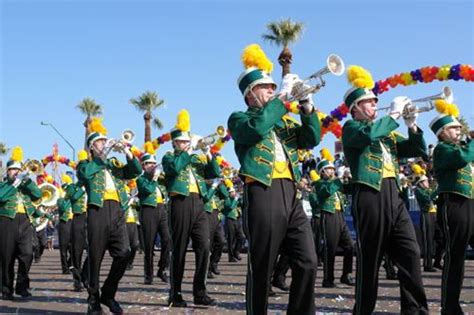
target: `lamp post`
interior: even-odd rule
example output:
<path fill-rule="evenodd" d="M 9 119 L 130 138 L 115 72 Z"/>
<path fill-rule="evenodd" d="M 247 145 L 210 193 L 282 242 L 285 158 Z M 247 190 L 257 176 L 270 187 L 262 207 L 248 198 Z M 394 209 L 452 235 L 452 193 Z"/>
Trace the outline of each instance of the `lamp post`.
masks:
<path fill-rule="evenodd" d="M 48 122 L 41 121 L 41 125 L 45 126 L 49 126 L 65 141 L 72 150 L 73 154 L 73 156 L 72 160 L 74 161 L 76 155 L 74 147 L 71 144 L 58 130 L 54 125 Z"/>

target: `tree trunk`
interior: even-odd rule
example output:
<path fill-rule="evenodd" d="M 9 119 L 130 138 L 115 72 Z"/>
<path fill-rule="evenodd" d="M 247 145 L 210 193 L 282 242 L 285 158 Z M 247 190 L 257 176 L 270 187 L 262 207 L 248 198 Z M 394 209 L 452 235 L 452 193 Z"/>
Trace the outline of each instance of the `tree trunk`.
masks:
<path fill-rule="evenodd" d="M 284 47 L 278 58 L 278 61 L 279 63 L 282 67 L 282 76 L 283 78 L 286 74 L 291 73 L 292 54 L 288 47 Z"/>
<path fill-rule="evenodd" d="M 146 112 L 143 117 L 144 119 L 145 124 L 145 128 L 144 141 L 146 142 L 151 141 L 151 112 Z"/>
<path fill-rule="evenodd" d="M 87 141 L 88 133 L 88 127 L 90 120 L 90 116 L 88 116 L 84 122 L 83 125 L 85 127 L 85 131 L 84 146 L 84 150 L 88 151 Z M 75 156 L 74 158 L 76 158 Z"/>

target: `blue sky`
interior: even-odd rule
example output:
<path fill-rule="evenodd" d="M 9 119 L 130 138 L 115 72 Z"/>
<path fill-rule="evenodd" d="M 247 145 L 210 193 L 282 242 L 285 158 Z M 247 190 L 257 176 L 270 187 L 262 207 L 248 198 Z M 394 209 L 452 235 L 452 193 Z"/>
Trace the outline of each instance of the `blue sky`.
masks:
<path fill-rule="evenodd" d="M 1 5 L 1 58 L 0 139 L 10 147 L 21 144 L 27 157 L 42 158 L 50 153 L 53 143 L 57 142 L 63 155 L 71 156 L 71 150 L 51 128 L 39 125 L 42 120 L 53 123 L 77 149 L 81 148 L 84 136 L 83 117 L 75 107 L 84 97 L 91 97 L 104 106 L 104 122 L 111 137 L 119 137 L 122 130 L 130 128 L 137 132 L 137 144 L 141 145 L 144 131 L 142 116 L 127 101 L 147 90 L 155 90 L 165 101 L 167 106 L 156 113 L 165 123 L 165 131 L 154 130 L 153 135 L 157 137 L 174 126 L 177 112 L 184 107 L 190 111 L 193 132 L 203 135 L 211 133 L 218 124 L 225 124 L 231 111 L 246 110 L 235 81 L 243 69 L 240 59 L 241 50 L 248 44 L 259 43 L 275 63 L 274 76 L 278 81 L 282 71 L 276 61 L 280 49 L 261 40 L 267 22 L 289 17 L 305 23 L 305 31 L 300 41 L 291 47 L 294 57 L 293 72 L 304 77 L 323 67 L 329 53 L 339 54 L 347 65 L 358 64 L 370 70 L 376 80 L 424 66 L 464 63 L 474 64 L 474 6 L 472 1 L 310 1 L 306 2 L 242 1 L 3 1 Z M 343 95 L 349 87 L 344 77 L 327 76 L 327 87 L 313 97 L 317 106 L 326 113 L 341 104 Z M 472 127 L 474 123 L 474 91 L 472 83 L 448 81 L 448 85 L 454 90 L 456 102 Z M 380 105 L 385 107 L 397 94 L 415 98 L 437 94 L 446 83 L 437 83 L 395 88 L 381 96 Z M 435 113 L 420 115 L 419 124 L 425 131 L 428 143 L 436 141 L 427 126 Z M 238 164 L 231 143 L 222 152 L 232 164 Z M 328 134 L 322 144 L 333 150 L 334 137 Z M 158 159 L 171 147 L 165 144 L 158 152 Z"/>

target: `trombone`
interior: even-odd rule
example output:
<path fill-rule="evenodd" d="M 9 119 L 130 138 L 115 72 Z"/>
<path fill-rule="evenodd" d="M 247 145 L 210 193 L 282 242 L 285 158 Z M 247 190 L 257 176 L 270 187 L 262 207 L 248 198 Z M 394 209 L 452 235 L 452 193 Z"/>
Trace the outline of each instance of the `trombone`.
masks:
<path fill-rule="evenodd" d="M 341 76 L 345 70 L 345 66 L 342 58 L 335 54 L 330 54 L 327 58 L 325 67 L 312 74 L 301 82 L 297 83 L 293 89 L 292 96 L 289 100 L 290 102 L 302 99 L 308 95 L 316 92 L 326 85 L 326 83 L 323 77 L 326 74 L 330 73 L 337 76 Z M 309 84 L 312 79 L 316 80 L 317 78 L 320 82 L 308 87 L 304 87 Z"/>
<path fill-rule="evenodd" d="M 413 114 L 418 113 L 427 112 L 433 110 L 434 108 L 433 102 L 437 100 L 444 100 L 449 103 L 453 103 L 453 92 L 451 88 L 446 85 L 442 90 L 442 92 L 431 96 L 426 97 L 413 100 L 406 105 L 403 110 L 402 117 L 406 118 Z M 429 105 L 418 108 L 415 104 L 415 109 L 410 109 L 410 105 L 413 103 L 427 103 Z M 382 110 L 389 110 L 392 106 L 382 107 L 377 109 L 377 111 Z"/>

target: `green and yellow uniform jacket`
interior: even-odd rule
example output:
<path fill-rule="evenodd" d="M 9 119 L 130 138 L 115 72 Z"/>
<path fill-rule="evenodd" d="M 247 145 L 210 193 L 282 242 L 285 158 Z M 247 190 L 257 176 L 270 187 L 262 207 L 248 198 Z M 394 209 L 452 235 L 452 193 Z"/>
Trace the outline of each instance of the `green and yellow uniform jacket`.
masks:
<path fill-rule="evenodd" d="M 116 190 L 109 195 L 114 197 L 120 203 L 122 210 L 126 208 L 128 200 L 128 196 L 125 187 L 125 181 L 138 177 L 143 172 L 139 162 L 135 157 L 131 160 L 127 160 L 127 164 L 123 165 L 116 158 L 111 158 L 104 161 L 99 158 L 95 158 L 90 161 L 85 160 L 79 163 L 77 167 L 77 174 L 78 178 L 85 186 L 87 194 L 87 201 L 88 205 L 94 205 L 98 207 L 103 207 L 104 197 L 106 185 L 106 170 L 110 172 Z"/>
<path fill-rule="evenodd" d="M 13 181 L 10 179 L 0 183 L 0 215 L 14 219 L 17 213 L 26 213 L 31 221 L 35 217 L 39 217 L 43 214 L 31 203 L 38 200 L 42 197 L 42 194 L 36 183 L 29 178 L 27 178 L 17 187 L 12 186 Z"/>
<path fill-rule="evenodd" d="M 71 203 L 68 199 L 63 198 L 59 198 L 57 202 L 57 207 L 60 221 L 66 222 L 72 219 L 73 215 Z"/>
<path fill-rule="evenodd" d="M 221 183 L 216 187 L 212 187 L 211 185 L 208 185 L 208 189 L 207 194 L 204 198 L 204 210 L 207 212 L 211 213 L 216 210 L 220 210 L 223 206 L 222 200 L 227 200 L 225 199 L 229 197 L 228 191 L 225 185 Z"/>
<path fill-rule="evenodd" d="M 429 188 L 427 189 L 419 187 L 417 187 L 415 191 L 415 197 L 418 203 L 421 212 L 436 212 L 436 207 L 434 206 L 434 202 L 433 202 L 437 192 L 434 190 Z"/>
<path fill-rule="evenodd" d="M 240 218 L 241 212 L 242 202 L 241 198 L 233 198 L 229 197 L 227 197 L 224 203 L 224 206 L 223 213 L 226 218 L 236 220 Z"/>
<path fill-rule="evenodd" d="M 73 214 L 79 214 L 83 213 L 87 211 L 87 204 L 86 195 L 85 191 L 80 183 L 74 183 L 67 185 L 64 190 L 65 192 L 65 196 L 64 198 L 68 200 L 71 204 Z"/>
<path fill-rule="evenodd" d="M 320 218 L 321 213 L 320 210 L 317 194 L 314 191 L 314 187 L 313 190 L 309 195 L 309 202 L 311 206 L 312 217 Z"/>
<path fill-rule="evenodd" d="M 474 142 L 472 140 L 464 144 L 457 144 L 442 142 L 442 141 L 437 144 L 433 152 L 433 167 L 438 183 L 438 193 L 454 193 L 470 199 L 474 199 L 474 172 L 473 168 L 474 154 Z"/>
<path fill-rule="evenodd" d="M 367 185 L 379 191 L 381 187 L 382 178 L 387 177 L 394 177 L 400 189 L 398 175 L 399 169 L 398 158 L 421 157 L 426 155 L 426 146 L 423 136 L 422 130 L 418 128 L 417 132 L 408 131 L 409 135 L 407 140 L 400 134 L 394 131 L 399 125 L 391 116 L 386 116 L 374 122 L 350 120 L 345 123 L 343 129 L 342 140 L 345 157 L 350 167 L 352 176 L 352 183 L 359 183 Z"/>
<path fill-rule="evenodd" d="M 165 203 L 167 199 L 167 192 L 163 182 L 159 178 L 158 182 L 153 180 L 153 175 L 145 173 L 138 177 L 137 181 L 138 197 L 140 201 L 140 206 L 146 206 L 155 207 L 159 204 Z"/>
<path fill-rule="evenodd" d="M 220 169 L 215 158 L 212 158 L 211 161 L 204 161 L 196 154 L 189 155 L 187 152 L 181 151 L 182 152 L 175 151 L 173 152 L 167 152 L 162 160 L 162 164 L 165 174 L 165 184 L 169 195 L 176 194 L 187 196 L 192 192 L 200 194 L 204 198 L 207 194 L 207 187 L 205 179 L 211 179 L 220 177 Z M 190 173 L 195 178 L 195 184 L 190 179 Z"/>
<path fill-rule="evenodd" d="M 345 187 L 339 178 L 331 179 L 325 179 L 321 178 L 321 179 L 313 183 L 314 188 L 314 192 L 317 202 L 313 205 L 320 210 L 316 212 L 324 211 L 330 213 L 334 213 L 337 211 L 344 211 L 345 205 L 345 199 L 343 194 L 349 189 L 346 185 Z"/>
<path fill-rule="evenodd" d="M 298 149 L 311 149 L 320 143 L 320 124 L 315 112 L 309 115 L 300 114 L 302 125 L 287 115 L 287 110 L 282 101 L 277 98 L 267 103 L 264 108 L 248 107 L 247 112 L 233 112 L 229 118 L 228 126 L 235 145 L 235 150 L 241 166 L 240 174 L 246 177 L 246 182 L 253 180 L 260 182 L 267 186 L 271 186 L 272 178 L 290 178 L 298 182 L 301 176 L 300 170 L 298 166 Z M 281 165 L 276 160 L 276 140 L 281 142 L 287 161 L 280 172 Z M 285 177 L 278 176 L 278 172 L 289 174 Z"/>

